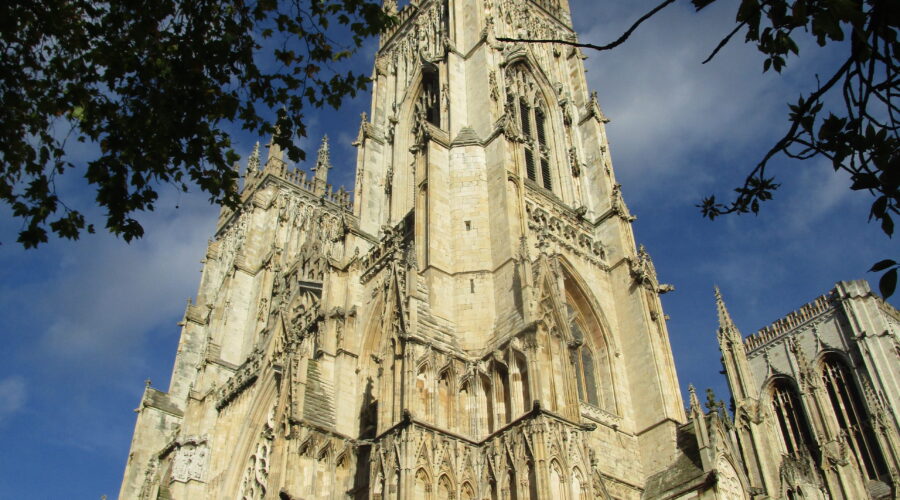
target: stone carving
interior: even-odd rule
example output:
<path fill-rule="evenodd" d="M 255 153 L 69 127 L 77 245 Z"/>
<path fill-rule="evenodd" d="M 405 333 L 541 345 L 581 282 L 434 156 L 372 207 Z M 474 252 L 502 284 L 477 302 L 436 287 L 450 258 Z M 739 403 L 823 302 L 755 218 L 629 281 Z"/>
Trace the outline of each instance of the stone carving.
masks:
<path fill-rule="evenodd" d="M 532 197 L 526 197 L 526 213 L 528 217 L 529 229 L 537 233 L 538 237 L 553 241 L 576 254 L 585 258 L 595 264 L 605 267 L 605 251 L 602 244 L 593 234 L 589 227 L 572 216 L 564 215 L 561 210 L 539 201 Z"/>
<path fill-rule="evenodd" d="M 195 480 L 205 482 L 205 477 L 208 459 L 209 450 L 205 441 L 188 440 L 177 447 L 172 463 L 171 477 L 173 481 L 186 482 L 190 480 Z"/>
<path fill-rule="evenodd" d="M 568 155 L 572 176 L 578 178 L 581 174 L 581 168 L 580 163 L 578 159 L 577 149 L 573 146 L 569 148 Z"/>
<path fill-rule="evenodd" d="M 674 286 L 667 284 L 659 284 L 654 266 L 651 258 L 644 245 L 640 245 L 635 256 L 627 258 L 632 278 L 639 284 L 652 291 L 661 294 L 674 290 Z"/>
<path fill-rule="evenodd" d="M 257 444 L 255 449 L 248 459 L 246 469 L 241 481 L 241 490 L 238 497 L 242 500 L 263 500 L 266 496 L 268 485 L 269 466 L 271 446 L 270 440 L 263 437 Z"/>
<path fill-rule="evenodd" d="M 615 214 L 628 222 L 632 222 L 637 219 L 635 216 L 631 215 L 626 206 L 622 197 L 621 188 L 619 183 L 614 184 L 610 195 L 611 211 Z"/>
<path fill-rule="evenodd" d="M 725 500 L 743 500 L 746 498 L 736 470 L 724 456 L 720 455 L 716 462 L 716 487 L 719 494 L 718 498 Z"/>
<path fill-rule="evenodd" d="M 218 391 L 216 409 L 220 411 L 228 405 L 246 389 L 251 386 L 257 380 L 262 364 L 263 351 L 256 349 L 234 374 Z"/>
<path fill-rule="evenodd" d="M 411 5 L 400 11 L 400 22 L 397 28 L 391 33 L 383 35 L 383 40 L 387 40 L 386 44 L 381 48 L 379 61 L 387 61 L 392 73 L 398 74 L 403 85 L 401 91 L 408 87 L 412 78 L 423 61 L 434 62 L 444 57 L 447 46 L 446 26 L 448 21 L 445 17 L 442 6 L 443 2 L 430 2 L 425 8 L 417 12 L 415 16 L 410 16 L 411 11 L 417 10 Z"/>
<path fill-rule="evenodd" d="M 360 260 L 364 270 L 360 278 L 361 283 L 366 283 L 394 260 L 400 260 L 405 256 L 409 259 L 406 251 L 411 241 L 413 227 L 412 212 L 394 227 L 384 226 L 380 245 L 376 246 Z"/>

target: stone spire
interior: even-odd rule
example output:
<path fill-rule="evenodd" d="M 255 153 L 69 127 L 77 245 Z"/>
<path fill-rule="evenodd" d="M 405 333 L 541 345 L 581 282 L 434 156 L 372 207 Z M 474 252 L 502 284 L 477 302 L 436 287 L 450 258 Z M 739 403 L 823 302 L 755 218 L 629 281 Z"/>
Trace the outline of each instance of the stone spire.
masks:
<path fill-rule="evenodd" d="M 692 414 L 703 414 L 702 408 L 697 395 L 696 390 L 693 384 L 689 384 L 688 388 L 689 392 L 689 399 L 690 409 Z"/>
<path fill-rule="evenodd" d="M 741 333 L 733 321 L 726 307 L 719 288 L 715 286 L 715 296 L 719 326 L 717 335 L 722 355 L 722 361 L 725 368 L 732 394 L 736 402 L 742 401 L 746 398 L 758 399 L 758 389 L 754 383 Z"/>
<path fill-rule="evenodd" d="M 727 309 L 718 286 L 714 286 L 719 328 L 718 332 L 721 342 L 721 337 L 724 335 L 729 337 L 733 340 L 741 341 L 742 337 L 738 329 L 734 323 Z"/>
<path fill-rule="evenodd" d="M 326 193 L 328 172 L 332 167 L 330 160 L 330 153 L 328 140 L 328 136 L 324 135 L 318 153 L 316 163 L 313 168 L 314 174 L 314 184 L 315 194 L 320 196 Z"/>

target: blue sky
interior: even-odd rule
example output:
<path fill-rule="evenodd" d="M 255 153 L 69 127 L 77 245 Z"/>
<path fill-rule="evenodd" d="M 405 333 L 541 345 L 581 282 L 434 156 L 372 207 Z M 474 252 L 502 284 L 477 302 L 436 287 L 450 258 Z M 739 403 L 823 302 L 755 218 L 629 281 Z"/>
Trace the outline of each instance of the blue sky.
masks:
<path fill-rule="evenodd" d="M 589 82 L 611 122 L 608 126 L 613 164 L 627 204 L 638 218 L 634 226 L 637 239 L 652 254 L 661 281 L 674 284 L 677 290 L 663 297 L 680 381 L 726 394 L 715 338 L 714 284 L 718 284 L 740 329 L 747 335 L 830 289 L 837 280 L 868 278 L 874 287 L 878 277 L 866 271 L 875 261 L 895 255 L 897 245 L 866 221 L 871 197 L 848 190 L 849 181 L 822 162 L 778 162 L 774 171 L 784 185 L 759 216 L 728 217 L 714 222 L 702 219 L 694 205 L 707 193 L 727 194 L 786 128 L 786 102 L 814 84 L 814 72 L 826 73 L 841 49 L 823 49 L 801 42 L 801 58 L 790 60 L 784 75 L 761 74 L 762 61 L 753 48 L 734 42 L 707 65 L 699 64 L 731 26 L 733 2 L 694 15 L 686 0 L 670 8 L 638 31 L 622 48 L 602 53 L 586 51 Z M 4 343 L 0 358 L 0 498 L 94 498 L 117 495 L 144 380 L 151 379 L 155 387 L 167 388 L 186 299 L 195 295 L 203 253 L 218 214 L 201 193 L 182 194 L 163 186 L 157 211 L 141 217 L 147 236 L 131 245 L 102 233 L 75 242 L 53 241 L 38 250 L 24 251 L 14 241 L 19 227 L 4 206 L 0 211 L 0 330 Z M 352 185 L 359 112 L 368 110 L 368 94 L 347 103 L 340 111 L 310 116 L 310 135 L 302 144 L 312 156 L 323 132 L 331 136 L 334 184 Z M 573 1 L 574 22 L 583 42 L 609 42 L 656 1 Z M 68 202 L 88 208 L 90 196 L 74 178 L 61 187 Z M 239 150 L 248 154 L 257 138 L 235 135 Z M 356 58 L 368 71 L 374 46 Z"/>

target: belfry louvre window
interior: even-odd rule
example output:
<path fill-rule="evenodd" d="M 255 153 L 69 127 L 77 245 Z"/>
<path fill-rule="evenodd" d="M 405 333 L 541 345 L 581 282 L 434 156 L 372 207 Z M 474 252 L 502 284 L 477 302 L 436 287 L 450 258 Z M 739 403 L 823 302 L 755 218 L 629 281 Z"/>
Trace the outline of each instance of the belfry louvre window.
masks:
<path fill-rule="evenodd" d="M 788 453 L 794 455 L 808 452 L 811 444 L 811 434 L 797 393 L 788 381 L 784 379 L 778 379 L 773 383 L 771 392 L 773 408 L 785 448 Z"/>
<path fill-rule="evenodd" d="M 836 418 L 841 429 L 845 432 L 853 450 L 869 479 L 876 479 L 887 473 L 885 462 L 883 457 L 866 410 L 846 365 L 843 361 L 832 354 L 824 359 L 822 370 L 822 378 Z"/>
<path fill-rule="evenodd" d="M 518 111 L 524 142 L 526 174 L 529 180 L 533 181 L 543 188 L 552 191 L 552 182 L 549 155 L 549 148 L 547 144 L 546 125 L 546 113 L 537 106 L 529 106 L 524 98 L 520 98 Z"/>

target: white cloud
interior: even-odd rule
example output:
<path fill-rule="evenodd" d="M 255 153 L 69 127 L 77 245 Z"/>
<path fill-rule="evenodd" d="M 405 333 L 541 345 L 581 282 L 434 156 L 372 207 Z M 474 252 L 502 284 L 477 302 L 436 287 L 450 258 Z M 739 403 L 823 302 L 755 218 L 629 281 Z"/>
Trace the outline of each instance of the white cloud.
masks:
<path fill-rule="evenodd" d="M 212 233 L 217 210 L 195 196 L 178 202 L 181 207 L 174 211 L 175 199 L 167 199 L 158 205 L 165 208 L 142 219 L 147 234 L 144 238 L 128 245 L 108 235 L 98 235 L 67 246 L 69 251 L 59 263 L 58 277 L 41 284 L 43 296 L 47 298 L 42 307 L 50 319 L 41 337 L 38 354 L 48 355 L 70 369 L 118 368 L 128 363 L 140 361 L 142 344 L 150 340 L 147 336 L 156 329 L 176 334 L 177 328 L 172 319 L 180 315 L 186 299 L 195 292 L 199 277 L 200 261 L 204 253 L 208 236 Z"/>
<path fill-rule="evenodd" d="M 20 376 L 10 376 L 0 380 L 0 424 L 14 414 L 20 411 L 24 407 L 27 397 L 26 384 L 24 378 Z"/>
<path fill-rule="evenodd" d="M 612 121 L 608 126 L 612 155 L 619 181 L 624 185 L 627 199 L 637 201 L 653 196 L 654 202 L 694 203 L 714 185 L 737 184 L 763 153 L 759 144 L 772 144 L 786 127 L 786 101 L 796 99 L 798 80 L 814 78 L 812 68 L 822 64 L 823 56 L 810 50 L 802 58 L 790 60 L 784 75 L 761 72 L 762 59 L 755 46 L 744 44 L 741 33 L 707 65 L 701 63 L 733 24 L 733 5 L 713 6 L 699 13 L 677 4 L 663 11 L 639 28 L 629 40 L 612 51 L 599 52 L 586 49 L 589 85 L 598 91 L 601 104 Z M 603 20 L 581 31 L 581 40 L 599 45 L 613 39 L 656 2 L 635 2 L 611 11 L 597 4 L 573 5 L 580 18 Z M 814 80 L 798 82 L 801 88 L 814 86 Z"/>

